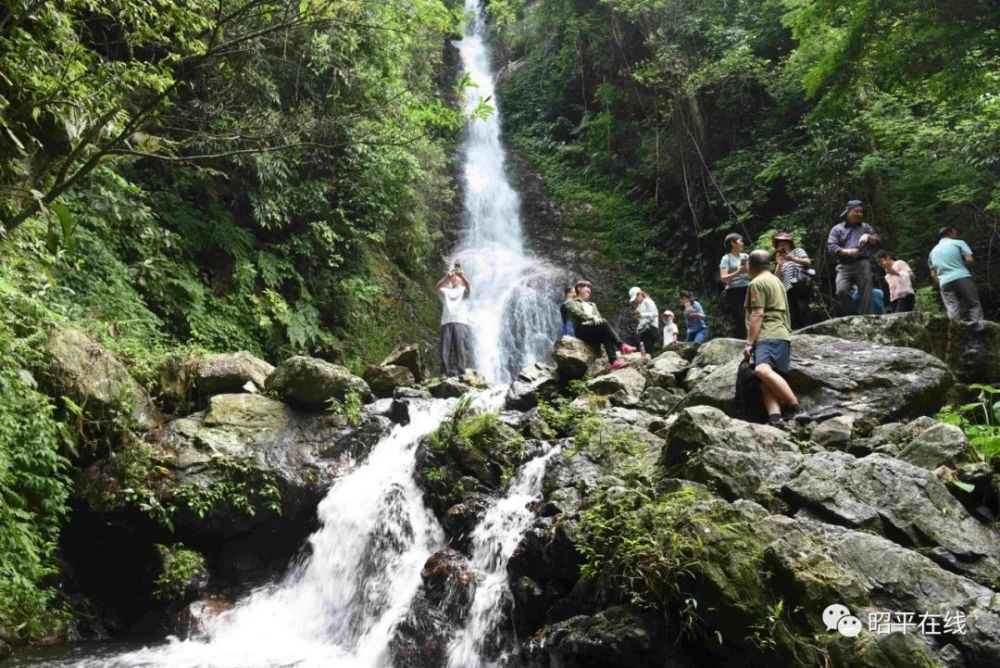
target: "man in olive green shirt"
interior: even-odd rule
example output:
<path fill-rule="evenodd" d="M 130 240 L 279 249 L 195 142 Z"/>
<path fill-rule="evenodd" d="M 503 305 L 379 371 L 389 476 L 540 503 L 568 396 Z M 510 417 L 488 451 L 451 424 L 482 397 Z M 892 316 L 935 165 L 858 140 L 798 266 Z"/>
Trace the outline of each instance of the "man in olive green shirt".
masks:
<path fill-rule="evenodd" d="M 748 268 L 751 279 L 746 298 L 747 339 L 744 355 L 746 359 L 755 358 L 755 374 L 760 381 L 764 404 L 769 416 L 768 423 L 774 426 L 780 426 L 784 419 L 791 419 L 797 415 L 800 409 L 798 400 L 783 376 L 789 370 L 791 326 L 786 292 L 782 283 L 770 270 L 771 255 L 765 250 L 755 250 L 749 255 Z"/>

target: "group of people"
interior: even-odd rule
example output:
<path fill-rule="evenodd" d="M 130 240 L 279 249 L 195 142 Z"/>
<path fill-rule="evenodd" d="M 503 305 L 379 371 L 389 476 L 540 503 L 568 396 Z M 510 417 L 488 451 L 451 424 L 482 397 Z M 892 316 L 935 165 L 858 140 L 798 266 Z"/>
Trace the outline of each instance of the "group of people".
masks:
<path fill-rule="evenodd" d="M 788 370 L 791 331 L 808 324 L 809 304 L 815 272 L 812 260 L 789 232 L 779 232 L 770 238 L 774 254 L 762 249 L 744 253 L 745 239 L 738 233 L 729 234 L 724 241 L 726 252 L 719 263 L 719 278 L 725 286 L 721 302 L 736 335 L 747 341 L 746 356 L 754 358 L 770 423 L 776 423 L 796 414 L 798 402 L 782 375 Z M 850 199 L 827 237 L 827 252 L 836 258 L 835 294 L 837 315 L 884 313 L 884 293 L 874 286 L 872 260 L 884 271 L 889 291 L 889 308 L 894 314 L 915 309 L 915 273 L 909 264 L 886 249 L 879 249 L 880 237 L 864 219 L 864 203 Z M 613 369 L 625 365 L 619 355 L 665 347 L 678 340 L 680 332 L 671 310 L 660 311 L 650 295 L 637 285 L 628 292 L 629 311 L 636 324 L 632 341 L 624 341 L 591 300 L 593 285 L 583 278 L 566 288 L 560 309 L 562 320 L 561 335 L 570 335 L 603 348 Z M 939 240 L 928 256 L 931 277 L 938 283 L 949 319 L 982 320 L 983 312 L 969 267 L 975 263 L 973 252 L 952 224 L 939 229 Z M 443 302 L 441 348 L 443 372 L 448 376 L 466 369 L 466 345 L 469 327 L 464 301 L 472 287 L 458 263 L 436 285 Z M 679 305 L 683 310 L 685 341 L 700 343 L 710 338 L 708 317 L 702 304 L 688 291 L 679 293 Z"/>

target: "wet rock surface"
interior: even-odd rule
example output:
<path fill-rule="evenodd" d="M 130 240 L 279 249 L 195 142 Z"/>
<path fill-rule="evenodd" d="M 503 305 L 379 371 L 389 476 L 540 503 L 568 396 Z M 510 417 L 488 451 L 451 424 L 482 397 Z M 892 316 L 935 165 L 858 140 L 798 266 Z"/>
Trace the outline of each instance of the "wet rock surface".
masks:
<path fill-rule="evenodd" d="M 947 366 L 929 354 L 910 348 L 891 347 L 815 335 L 795 335 L 792 340 L 791 368 L 788 374 L 788 381 L 808 414 L 823 419 L 838 416 L 851 416 L 860 428 L 933 413 L 943 405 L 954 380 Z M 734 379 L 741 355 L 730 350 L 729 360 L 695 383 L 687 399 L 688 405 L 706 404 L 731 412 L 735 393 Z"/>

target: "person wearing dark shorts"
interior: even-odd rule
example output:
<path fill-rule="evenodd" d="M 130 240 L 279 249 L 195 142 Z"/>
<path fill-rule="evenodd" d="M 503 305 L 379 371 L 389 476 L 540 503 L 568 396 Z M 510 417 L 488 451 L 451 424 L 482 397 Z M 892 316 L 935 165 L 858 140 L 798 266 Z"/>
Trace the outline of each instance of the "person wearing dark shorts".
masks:
<path fill-rule="evenodd" d="M 749 255 L 748 270 L 752 278 L 747 293 L 745 308 L 748 333 L 744 355 L 747 360 L 753 357 L 755 364 L 755 374 L 760 381 L 764 404 L 768 414 L 768 423 L 773 426 L 781 426 L 785 419 L 791 419 L 799 414 L 800 408 L 798 400 L 783 376 L 789 371 L 791 327 L 787 297 L 783 284 L 770 270 L 771 256 L 766 250 L 755 250 Z"/>

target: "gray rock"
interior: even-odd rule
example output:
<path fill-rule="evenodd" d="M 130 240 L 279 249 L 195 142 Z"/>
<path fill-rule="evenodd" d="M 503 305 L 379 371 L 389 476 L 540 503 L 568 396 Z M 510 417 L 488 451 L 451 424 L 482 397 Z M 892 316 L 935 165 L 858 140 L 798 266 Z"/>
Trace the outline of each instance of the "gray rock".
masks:
<path fill-rule="evenodd" d="M 915 465 L 932 470 L 942 465 L 955 466 L 970 459 L 970 444 L 962 429 L 957 426 L 937 422 L 924 430 L 917 432 L 909 442 L 899 448 L 896 457 Z"/>
<path fill-rule="evenodd" d="M 611 395 L 621 391 L 630 397 L 638 399 L 646 385 L 646 380 L 640 371 L 627 366 L 593 378 L 587 384 L 587 389 L 598 394 Z"/>
<path fill-rule="evenodd" d="M 827 448 L 836 449 L 845 449 L 850 442 L 853 432 L 854 417 L 850 416 L 838 416 L 820 423 L 812 432 L 811 440 L 816 443 Z"/>
<path fill-rule="evenodd" d="M 529 642 L 522 653 L 523 665 L 533 668 L 564 666 L 578 668 L 609 668 L 615 666 L 635 668 L 659 668 L 665 666 L 681 668 L 698 665 L 680 652 L 674 644 L 661 641 L 668 633 L 662 617 L 653 612 L 642 612 L 629 606 L 621 605 L 609 608 L 591 616 L 579 615 L 549 626 L 544 635 Z"/>
<path fill-rule="evenodd" d="M 723 365 L 735 360 L 741 359 L 745 343 L 743 340 L 731 338 L 714 338 L 702 344 L 698 349 L 697 353 L 691 363 L 692 367 L 715 367 Z"/>
<path fill-rule="evenodd" d="M 598 357 L 597 353 L 590 345 L 579 339 L 573 337 L 563 336 L 558 339 L 554 347 L 552 355 L 557 367 L 559 377 L 565 381 L 582 378 L 587 374 L 588 370 Z"/>
<path fill-rule="evenodd" d="M 433 397 L 442 399 L 447 398 L 456 398 L 474 390 L 472 386 L 454 377 L 442 377 L 440 381 L 430 386 L 430 392 Z"/>
<path fill-rule="evenodd" d="M 730 418 L 719 410 L 711 407 L 700 406 L 682 410 L 667 433 L 667 445 L 663 451 L 663 462 L 669 471 L 676 470 L 685 478 L 702 483 L 729 500 L 744 498 L 752 499 L 775 511 L 783 511 L 787 506 L 776 496 L 783 484 L 794 478 L 800 469 L 804 456 L 796 445 L 784 431 L 773 427 L 750 423 Z"/>
<path fill-rule="evenodd" d="M 989 586 L 1000 580 L 1000 544 L 995 533 L 978 523 L 931 472 L 899 460 L 876 453 L 862 459 L 840 452 L 825 452 L 812 455 L 803 460 L 799 473 L 782 486 L 781 495 L 791 504 L 811 511 L 821 517 L 845 526 L 873 531 L 907 547 L 912 546 L 947 568 Z"/>
<path fill-rule="evenodd" d="M 536 364 L 523 370 L 511 384 L 507 394 L 505 406 L 509 409 L 516 410 L 528 410 L 537 406 L 540 398 L 544 398 L 556 390 L 558 385 L 557 368 L 541 364 Z"/>
<path fill-rule="evenodd" d="M 46 391 L 52 396 L 66 395 L 82 408 L 84 417 L 93 422 L 121 421 L 126 428 L 133 425 L 143 430 L 154 430 L 162 424 L 163 417 L 143 388 L 132 378 L 124 365 L 112 354 L 94 340 L 77 330 L 53 325 L 46 343 L 49 366 L 42 378 Z"/>
<path fill-rule="evenodd" d="M 858 429 L 903 418 L 935 412 L 944 402 L 946 393 L 953 383 L 952 375 L 941 361 L 927 354 L 911 348 L 899 348 L 837 339 L 825 336 L 795 335 L 792 341 L 791 367 L 788 380 L 806 411 L 814 415 L 841 415 L 854 417 Z M 696 383 L 687 399 L 688 405 L 706 404 L 731 412 L 735 393 L 735 378 L 739 360 L 735 358 Z"/>
<path fill-rule="evenodd" d="M 392 397 L 397 387 L 412 387 L 417 383 L 413 373 L 406 367 L 398 365 L 382 365 L 378 366 L 370 365 L 366 369 L 363 375 L 363 379 L 377 397 L 384 398 Z"/>
<path fill-rule="evenodd" d="M 774 537 L 765 550 L 763 566 L 769 573 L 775 596 L 806 611 L 807 632 L 826 634 L 820 612 L 833 601 L 844 604 L 862 620 L 864 642 L 854 646 L 859 655 L 850 665 L 910 665 L 921 653 L 932 657 L 940 650 L 939 659 L 945 665 L 1000 666 L 1000 607 L 994 592 L 964 577 L 944 570 L 925 557 L 878 536 L 802 519 L 792 519 L 753 513 L 755 531 Z M 909 637 L 917 645 L 901 649 L 894 648 L 887 640 L 900 634 L 881 636 L 869 632 L 869 614 L 912 611 L 917 622 L 921 613 L 953 614 L 960 611 L 967 617 L 966 634 L 930 635 L 921 636 L 912 632 Z M 960 652 L 946 652 L 947 643 Z M 954 663 L 957 653 L 960 663 Z"/>
<path fill-rule="evenodd" d="M 326 407 L 330 399 L 342 401 L 351 391 L 367 398 L 371 393 L 367 383 L 350 373 L 346 368 L 316 358 L 296 356 L 283 361 L 267 379 L 265 385 L 266 390 L 283 401 L 311 410 L 320 410 Z"/>
<path fill-rule="evenodd" d="M 680 385 L 680 381 L 687 372 L 690 363 L 678 354 L 673 352 L 667 351 L 652 360 L 651 364 L 643 371 L 647 378 L 649 385 L 666 389 L 671 389 Z"/>
<path fill-rule="evenodd" d="M 263 390 L 267 378 L 274 370 L 273 366 L 244 350 L 234 353 L 204 355 L 192 362 L 192 380 L 196 389 L 202 396 L 241 392 L 248 382 L 259 390 Z"/>
<path fill-rule="evenodd" d="M 916 311 L 908 313 L 883 316 L 854 316 L 829 320 L 803 329 L 798 333 L 828 335 L 846 339 L 919 349 L 947 363 L 959 380 L 965 383 L 982 382 L 995 382 L 1000 376 L 1000 323 L 988 321 L 951 323 L 945 316 Z"/>
<path fill-rule="evenodd" d="M 400 346 L 395 349 L 383 360 L 379 366 L 401 366 L 409 370 L 417 382 L 422 382 L 431 376 L 427 367 L 427 350 L 416 344 L 408 344 Z"/>
<path fill-rule="evenodd" d="M 638 407 L 644 411 L 661 415 L 667 415 L 673 411 L 683 400 L 684 396 L 681 392 L 676 390 L 672 391 L 664 389 L 660 387 L 647 387 L 643 392 L 638 403 Z"/>

